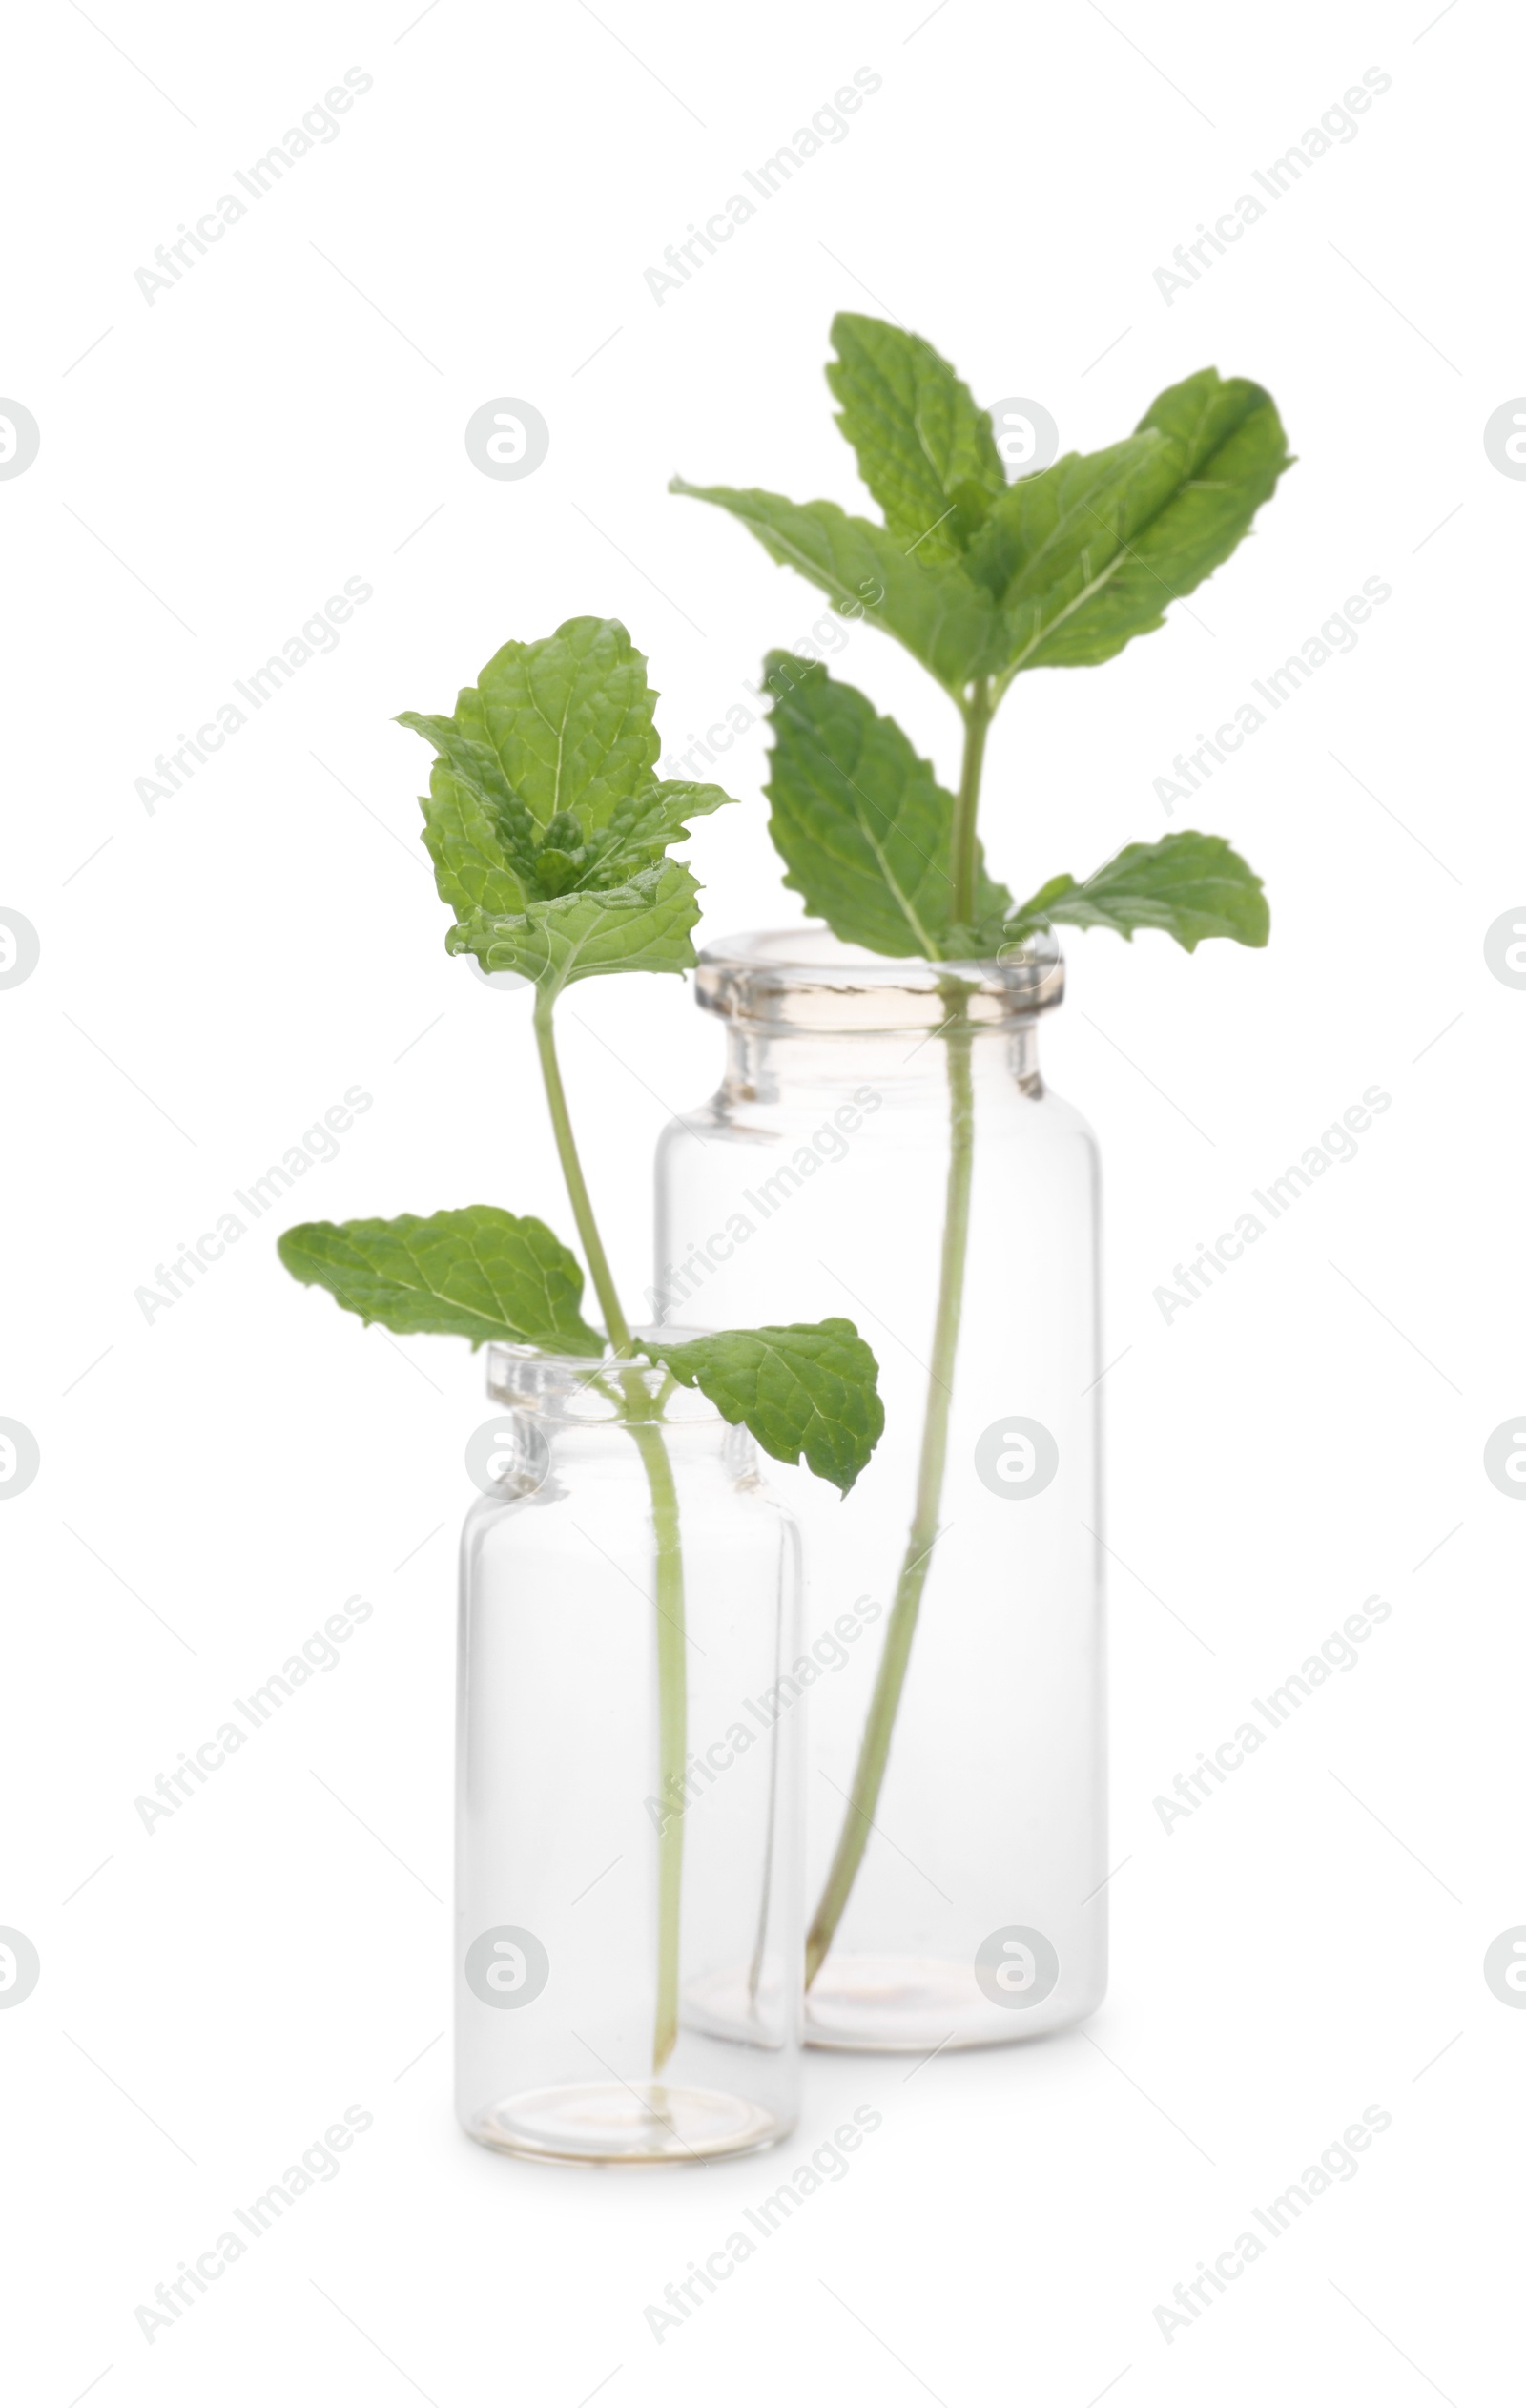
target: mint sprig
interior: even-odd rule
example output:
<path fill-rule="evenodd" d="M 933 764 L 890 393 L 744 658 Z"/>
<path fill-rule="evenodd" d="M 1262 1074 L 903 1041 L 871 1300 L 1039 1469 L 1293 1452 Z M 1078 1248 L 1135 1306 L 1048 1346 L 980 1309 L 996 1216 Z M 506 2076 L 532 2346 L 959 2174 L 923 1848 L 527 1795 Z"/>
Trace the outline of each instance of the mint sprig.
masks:
<path fill-rule="evenodd" d="M 986 923 L 976 825 L 986 733 L 1014 678 L 1034 669 L 1099 664 L 1163 624 L 1169 604 L 1190 592 L 1229 557 L 1291 460 L 1275 405 L 1259 384 L 1206 368 L 1158 395 L 1128 438 L 1091 454 L 1068 453 L 1041 471 L 1007 485 L 988 420 L 948 363 L 918 336 L 853 312 L 835 319 L 829 381 L 866 485 L 885 513 L 882 527 L 825 502 L 798 504 L 760 489 L 672 482 L 671 490 L 718 505 L 746 525 L 774 559 L 795 569 L 837 605 L 895 636 L 953 697 L 964 722 L 964 765 L 957 794 L 941 798 L 942 824 L 929 853 L 946 868 L 951 904 L 940 930 L 914 915 L 928 938 L 913 949 L 948 960 Z M 775 801 L 774 830 L 793 882 L 809 895 L 820 882 L 819 842 Z M 868 814 L 891 821 L 899 810 L 896 773 L 871 766 L 858 784 Z M 885 879 L 884 908 L 903 922 L 904 879 Z M 773 709 L 775 762 L 788 736 L 778 702 Z M 830 900 L 816 907 L 842 935 Z"/>
<path fill-rule="evenodd" d="M 530 1345 L 551 1353 L 668 1361 L 671 1379 L 698 1388 L 777 1459 L 807 1463 L 845 1490 L 863 1468 L 882 1427 L 875 1355 L 849 1322 L 835 1320 L 779 1331 L 729 1333 L 674 1349 L 636 1341 L 615 1289 L 572 1131 L 555 1045 L 553 1005 L 574 981 L 626 971 L 680 972 L 692 965 L 698 882 L 670 848 L 687 839 L 690 821 L 732 800 L 716 785 L 653 778 L 660 746 L 645 660 L 619 621 L 571 618 L 541 641 L 505 644 L 447 715 L 404 713 L 400 719 L 435 749 L 423 831 L 442 898 L 455 914 L 445 944 L 490 970 L 515 970 L 535 986 L 534 1028 L 556 1140 L 587 1263 L 606 1319 L 607 1339 L 582 1319 L 583 1271 L 574 1255 L 540 1220 L 482 1204 L 423 1217 L 302 1224 L 280 1238 L 280 1258 L 296 1278 L 325 1288 L 343 1308 L 403 1335 L 428 1331 Z"/>
<path fill-rule="evenodd" d="M 280 1260 L 297 1279 L 326 1289 L 342 1308 L 402 1335 L 430 1331 L 510 1343 L 598 1364 L 591 1378 L 620 1404 L 645 1469 L 652 1506 L 659 1795 L 677 1795 L 685 1776 L 687 1732 L 685 1599 L 679 1492 L 664 1437 L 664 1405 L 677 1384 L 698 1389 L 775 1459 L 806 1465 L 846 1493 L 866 1464 L 883 1427 L 875 1354 L 844 1319 L 671 1340 L 638 1341 L 621 1306 L 576 1144 L 555 1041 L 554 1004 L 573 982 L 624 971 L 680 972 L 692 965 L 698 883 L 671 848 L 688 839 L 690 822 L 732 799 L 716 786 L 654 777 L 660 747 L 645 660 L 617 620 L 571 618 L 544 640 L 504 645 L 448 713 L 402 716 L 435 751 L 422 833 L 451 919 L 446 947 L 526 978 L 534 986 L 533 1031 L 552 1129 L 582 1251 L 607 1326 L 603 1335 L 582 1318 L 584 1271 L 573 1253 L 540 1220 L 482 1204 L 423 1216 L 299 1225 L 279 1239 Z M 683 1823 L 672 1816 L 658 1834 L 653 2073 L 660 2073 L 677 2040 Z"/>
<path fill-rule="evenodd" d="M 951 365 L 918 335 L 855 312 L 835 318 L 827 381 L 881 524 L 821 501 L 799 504 L 765 489 L 672 481 L 671 490 L 723 508 L 837 608 L 890 633 L 955 700 L 964 727 L 959 787 L 946 790 L 893 720 L 821 666 L 770 654 L 772 835 L 785 864 L 785 882 L 842 940 L 885 955 L 954 963 L 1002 953 L 1050 925 L 1164 931 L 1189 952 L 1207 937 L 1264 946 L 1270 924 L 1260 879 L 1224 839 L 1187 831 L 1124 848 L 1089 877 L 1053 876 L 1021 905 L 987 872 L 977 827 L 987 738 L 994 716 L 1017 677 L 1034 670 L 1101 664 L 1164 623 L 1167 610 L 1228 559 L 1291 460 L 1275 405 L 1260 385 L 1206 368 L 1160 393 L 1127 437 L 1008 484 L 989 421 Z M 950 977 L 941 1029 L 949 1087 L 948 1207 L 915 1507 L 844 1826 L 807 1942 L 808 1981 L 829 1951 L 873 1825 L 938 1522 L 969 1225 L 974 1127 L 967 985 Z"/>

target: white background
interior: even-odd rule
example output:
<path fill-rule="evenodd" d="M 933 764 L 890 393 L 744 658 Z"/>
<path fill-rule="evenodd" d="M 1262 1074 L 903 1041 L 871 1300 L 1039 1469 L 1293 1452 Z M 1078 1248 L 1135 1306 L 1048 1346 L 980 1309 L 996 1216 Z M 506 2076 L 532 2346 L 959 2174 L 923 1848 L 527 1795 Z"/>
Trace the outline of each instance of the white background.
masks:
<path fill-rule="evenodd" d="M 1481 0 L 1244 11 L 1201 6 L 904 7 L 492 6 L 200 8 L 54 0 L 12 27 L 1 155 L 8 243 L 0 388 L 36 416 L 41 454 L 0 492 L 6 841 L 0 900 L 41 932 L 41 966 L 1 996 L 9 1312 L 0 1410 L 36 1433 L 41 1475 L 5 1504 L 1 1918 L 41 1951 L 36 1992 L 1 2021 L 8 2394 L 22 2402 L 670 2400 L 1193 2401 L 1502 2399 L 1517 2353 L 1522 2016 L 1485 1988 L 1484 1947 L 1525 1917 L 1518 1734 L 1520 1519 L 1482 1471 L 1485 1439 L 1521 1406 L 1517 1119 L 1525 996 L 1489 974 L 1483 932 L 1526 894 L 1516 722 L 1521 486 L 1489 465 L 1484 420 L 1526 385 L 1517 297 L 1519 23 Z M 668 748 L 714 720 L 822 606 L 717 514 L 666 496 L 670 472 L 861 503 L 820 374 L 839 306 L 891 313 L 952 356 L 980 397 L 1036 396 L 1082 449 L 1124 433 L 1160 386 L 1209 362 L 1272 389 L 1300 461 L 1232 563 L 1114 664 L 1022 679 L 993 738 L 984 827 L 994 868 L 1021 890 L 1183 823 L 1228 834 L 1268 880 L 1269 950 L 1079 938 L 1045 1065 L 1104 1148 L 1113 1624 L 1115 1979 L 1087 2032 L 957 2060 L 811 2059 L 797 2155 L 623 2179 L 512 2165 L 458 2136 L 447 2089 L 452 1545 L 481 1375 L 463 1345 L 366 1332 L 279 1275 L 269 1238 L 283 1220 L 498 1201 L 566 1225 L 523 1009 L 452 961 L 415 829 L 425 754 L 391 715 L 444 708 L 498 645 L 584 611 L 620 614 L 650 655 Z M 663 1116 L 713 1083 L 720 1044 L 675 981 L 586 984 L 564 1013 L 566 1065 L 627 1291 L 650 1277 L 647 1161 Z M 884 2118 L 851 2170 L 661 2346 L 642 2311 L 861 2103 Z M 152 2345 L 133 2313 L 353 2101 L 375 2117 L 342 2169 Z M 355 1590 L 376 1607 L 341 1660 L 150 1837 L 133 1803 Z M 1392 1108 L 1211 1295 L 1165 1324 L 1151 1291 L 1373 1083 Z M 1374 1590 L 1394 1609 L 1347 1673 L 1169 1835 L 1151 1803 Z M 338 1154 L 152 1324 L 134 1294 L 353 1084 L 375 1097 Z M 1393 587 L 1374 620 L 1171 821 L 1152 784 L 1371 575 Z M 353 575 L 375 593 L 322 656 L 150 816 L 134 783 Z M 1286 2238 L 1170 2341 L 1152 2314 L 1372 2102 L 1392 2127 Z M 864 65 L 883 87 L 726 250 L 658 307 L 643 275 Z M 268 197 L 151 306 L 134 276 L 354 65 L 374 86 Z M 1373 65 L 1392 87 L 1227 256 L 1167 307 L 1153 275 Z M 765 834 L 760 728 L 725 763 L 742 807 L 696 832 L 710 933 L 792 919 Z M 839 665 L 953 772 L 954 714 L 886 639 L 859 632 Z M 481 476 L 461 440 L 470 411 L 505 393 L 542 410 L 550 455 L 522 483 Z"/>

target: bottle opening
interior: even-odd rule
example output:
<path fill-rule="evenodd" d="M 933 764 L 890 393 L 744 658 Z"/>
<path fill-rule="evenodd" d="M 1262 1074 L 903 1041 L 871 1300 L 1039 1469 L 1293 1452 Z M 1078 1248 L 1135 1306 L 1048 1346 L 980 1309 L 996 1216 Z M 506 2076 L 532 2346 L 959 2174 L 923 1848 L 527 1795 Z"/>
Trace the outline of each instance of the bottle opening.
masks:
<path fill-rule="evenodd" d="M 1028 1019 L 1059 1003 L 1065 984 L 1062 955 L 1051 931 L 1002 947 L 999 959 L 934 964 L 919 957 L 896 959 L 845 944 L 821 924 L 808 923 L 792 929 L 746 933 L 717 941 L 702 949 L 694 980 L 700 1007 L 728 1019 L 777 1029 L 847 1030 L 933 1029 L 941 1027 L 961 1001 L 968 1021 L 980 1028 Z"/>
<path fill-rule="evenodd" d="M 679 1385 L 662 1366 L 608 1353 L 603 1356 L 556 1356 L 527 1347 L 493 1342 L 486 1347 L 486 1390 L 495 1402 L 569 1422 L 608 1422 L 649 1418 L 640 1409 L 648 1401 L 661 1403 L 660 1421 L 666 1424 L 721 1422 L 719 1411 L 700 1391 Z M 710 1334 L 700 1329 L 666 1325 L 632 1332 L 638 1345 L 647 1335 L 672 1344 Z"/>

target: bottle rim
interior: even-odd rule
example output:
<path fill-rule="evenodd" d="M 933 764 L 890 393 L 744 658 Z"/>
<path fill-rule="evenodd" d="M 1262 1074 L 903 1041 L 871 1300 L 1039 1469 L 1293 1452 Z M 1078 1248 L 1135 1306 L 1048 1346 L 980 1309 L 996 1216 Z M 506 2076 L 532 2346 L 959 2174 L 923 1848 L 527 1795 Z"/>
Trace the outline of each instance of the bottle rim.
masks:
<path fill-rule="evenodd" d="M 649 1426 L 665 1428 L 701 1423 L 718 1425 L 725 1420 L 715 1405 L 699 1391 L 673 1382 L 663 1401 L 660 1421 L 631 1411 L 631 1386 L 644 1398 L 656 1402 L 670 1376 L 662 1366 L 606 1352 L 601 1356 L 566 1356 L 493 1340 L 486 1347 L 486 1392 L 496 1403 L 557 1420 L 592 1425 L 644 1422 Z M 672 1343 L 711 1334 L 705 1330 L 667 1324 L 632 1331 L 637 1342 L 650 1336 Z"/>
<path fill-rule="evenodd" d="M 984 960 L 943 962 L 884 956 L 839 940 L 821 923 L 806 923 L 793 928 L 746 932 L 713 941 L 701 950 L 694 978 L 698 1006 L 730 1020 L 779 1030 L 891 1031 L 940 1028 L 961 1000 L 967 1021 L 983 1028 L 1029 1020 L 1062 1001 L 1064 986 L 1064 961 L 1052 930 L 1040 931 Z"/>

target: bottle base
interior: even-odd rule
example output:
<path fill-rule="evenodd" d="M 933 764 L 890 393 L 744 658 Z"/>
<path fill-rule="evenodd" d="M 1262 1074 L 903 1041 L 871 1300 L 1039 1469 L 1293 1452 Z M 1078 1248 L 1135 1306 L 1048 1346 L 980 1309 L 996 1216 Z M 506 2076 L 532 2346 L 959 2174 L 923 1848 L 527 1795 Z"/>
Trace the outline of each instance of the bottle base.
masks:
<path fill-rule="evenodd" d="M 758 2103 L 721 2092 L 649 2080 L 645 2084 L 580 2083 L 545 2087 L 489 2104 L 460 2120 L 469 2138 L 498 2152 L 546 2162 L 639 2166 L 703 2161 L 760 2151 L 785 2137 L 794 2126 Z"/>
<path fill-rule="evenodd" d="M 880 2053 L 913 2053 L 1007 2045 L 1066 2029 L 1096 2010 L 1104 1992 L 1101 1981 L 1088 1990 L 1067 1983 L 1031 2007 L 994 2005 L 979 1987 L 969 1961 L 830 1955 L 806 1996 L 804 2041 L 812 2048 Z"/>

